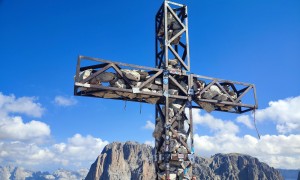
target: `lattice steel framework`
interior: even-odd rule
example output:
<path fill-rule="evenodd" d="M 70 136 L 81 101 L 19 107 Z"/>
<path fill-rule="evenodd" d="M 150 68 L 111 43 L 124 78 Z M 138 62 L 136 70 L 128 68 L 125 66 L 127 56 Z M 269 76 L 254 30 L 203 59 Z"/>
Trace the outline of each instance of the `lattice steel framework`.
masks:
<path fill-rule="evenodd" d="M 208 111 L 217 111 L 235 113 L 244 113 L 258 108 L 255 86 L 252 84 L 226 80 L 198 75 L 190 73 L 189 39 L 188 34 L 188 19 L 187 6 L 169 1 L 164 1 L 155 18 L 155 37 L 156 41 L 155 68 L 136 65 L 83 56 L 78 57 L 75 80 L 74 93 L 77 96 L 82 96 L 113 99 L 155 104 L 155 122 L 156 128 L 154 132 L 155 144 L 155 165 L 157 173 L 157 179 L 174 179 L 174 173 L 176 179 L 192 179 L 192 166 L 194 162 L 194 149 L 192 109 L 197 108 L 204 109 Z M 133 79 L 129 74 L 130 75 L 139 74 L 139 80 Z M 113 79 L 109 79 L 110 75 Z"/>

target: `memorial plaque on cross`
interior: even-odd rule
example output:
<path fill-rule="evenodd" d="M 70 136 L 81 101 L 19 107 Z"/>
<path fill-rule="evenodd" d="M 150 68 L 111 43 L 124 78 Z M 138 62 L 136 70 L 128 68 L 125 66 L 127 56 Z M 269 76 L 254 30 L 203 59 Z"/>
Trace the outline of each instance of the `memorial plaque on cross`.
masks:
<path fill-rule="evenodd" d="M 193 108 L 203 109 L 208 112 L 217 111 L 235 113 L 244 113 L 254 110 L 258 107 L 257 103 L 255 86 L 252 84 L 226 80 L 194 74 L 190 72 L 190 60 L 188 26 L 188 17 L 187 6 L 169 1 L 164 1 L 155 18 L 155 37 L 156 41 L 155 48 L 155 68 L 148 67 L 83 56 L 78 57 L 75 80 L 74 91 L 74 95 L 91 97 L 112 99 L 154 104 L 155 106 L 155 129 L 153 133 L 155 140 L 155 154 L 154 156 L 157 179 L 170 179 L 174 180 L 181 179 L 198 179 L 192 175 L 192 168 L 194 160 L 193 120 L 192 113 Z M 83 65 L 83 62 L 88 62 L 88 65 Z"/>

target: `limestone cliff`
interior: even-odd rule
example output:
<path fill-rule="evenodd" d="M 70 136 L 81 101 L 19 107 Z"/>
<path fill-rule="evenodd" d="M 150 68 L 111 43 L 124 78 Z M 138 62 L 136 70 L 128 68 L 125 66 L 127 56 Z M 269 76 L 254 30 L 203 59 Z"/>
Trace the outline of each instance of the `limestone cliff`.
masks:
<path fill-rule="evenodd" d="M 135 142 L 118 143 L 114 142 L 106 146 L 96 160 L 91 166 L 90 170 L 85 180 L 154 180 L 156 176 L 155 173 L 155 169 L 153 159 L 153 155 L 154 151 L 152 147 L 144 144 L 139 144 Z M 195 166 L 193 170 L 194 175 L 196 175 L 197 179 L 206 180 L 282 180 L 283 179 L 279 171 L 261 162 L 256 158 L 247 155 L 237 154 L 217 154 L 209 158 L 203 158 L 196 156 L 195 159 Z"/>
<path fill-rule="evenodd" d="M 92 165 L 88 174 L 86 178 L 88 180 L 115 180 L 120 179 L 118 180 L 137 179 L 142 179 L 146 180 L 147 179 L 152 180 L 150 179 L 155 179 L 155 168 L 153 162 L 153 148 L 150 146 L 144 144 L 140 145 L 136 143 L 132 142 L 126 142 L 125 144 L 119 143 L 113 143 L 106 146 L 96 160 Z"/>

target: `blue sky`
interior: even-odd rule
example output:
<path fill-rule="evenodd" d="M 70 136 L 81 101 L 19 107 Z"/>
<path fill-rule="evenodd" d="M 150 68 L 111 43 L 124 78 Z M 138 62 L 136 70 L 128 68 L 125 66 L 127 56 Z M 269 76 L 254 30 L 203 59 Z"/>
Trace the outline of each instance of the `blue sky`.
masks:
<path fill-rule="evenodd" d="M 140 1 L 136 0 L 128 1 L 117 0 L 113 1 L 81 1 L 77 0 L 69 1 L 47 0 L 42 1 L 32 0 L 23 1 L 11 0 L 0 0 L 0 48 L 2 73 L 0 89 L 2 102 L 0 97 L 0 117 L 8 121 L 21 116 L 24 127 L 31 127 L 32 119 L 41 123 L 45 130 L 32 138 L 28 138 L 31 133 L 29 128 L 28 134 L 17 136 L 0 133 L 0 142 L 9 152 L 12 142 L 18 141 L 25 147 L 29 144 L 34 144 L 37 150 L 28 152 L 28 160 L 36 161 L 31 157 L 38 152 L 44 152 L 48 158 L 55 156 L 65 158 L 66 162 L 53 162 L 50 168 L 66 167 L 73 168 L 88 167 L 107 142 L 133 140 L 141 142 L 152 141 L 152 130 L 145 128 L 146 121 L 154 122 L 154 108 L 150 105 L 142 104 L 142 111 L 140 115 L 140 103 L 128 103 L 124 111 L 124 101 L 117 101 L 77 97 L 72 97 L 76 59 L 79 54 L 89 56 L 147 66 L 154 66 L 154 16 L 162 1 Z M 225 133 L 221 129 L 237 126 L 239 130 L 232 135 L 232 145 L 238 142 L 242 144 L 250 141 L 257 145 L 268 142 L 276 148 L 276 142 L 282 142 L 280 138 L 288 138 L 288 142 L 299 141 L 300 124 L 299 105 L 300 87 L 299 83 L 300 71 L 300 0 L 254 0 L 236 1 L 215 0 L 187 1 L 181 0 L 189 6 L 189 29 L 192 73 L 256 84 L 260 110 L 258 117 L 258 128 L 265 139 L 260 141 L 252 139 L 256 137 L 255 130 L 238 121 L 238 115 L 219 113 L 212 113 L 211 117 L 204 112 L 196 112 L 195 116 L 204 119 L 197 121 L 196 134 L 199 140 L 198 153 L 207 156 L 216 152 L 206 147 L 207 140 L 217 144 L 216 136 L 220 133 Z M 240 149 L 240 153 L 249 153 L 276 167 L 297 168 L 300 161 L 299 157 L 300 147 L 296 146 L 289 157 L 285 151 L 275 157 L 263 151 L 250 152 Z M 66 148 L 82 148 L 82 141 L 91 142 L 85 146 L 95 150 L 93 157 L 87 155 L 86 159 L 75 159 L 66 155 Z M 11 155 L 2 155 L 0 150 L 0 164 L 18 163 Z M 211 126 L 215 122 L 225 122 L 222 127 L 216 129 Z M 29 168 L 48 168 L 40 166 L 36 163 L 26 164 Z M 251 114 L 247 114 L 244 119 L 251 120 Z M 269 115 L 275 112 L 279 112 L 276 117 Z M 286 161 L 290 164 L 285 166 L 281 164 Z M 232 150 L 224 148 L 224 152 Z M 75 156 L 80 150 L 73 152 Z M 276 105 L 269 104 L 272 100 Z M 251 140 L 247 141 L 248 136 Z"/>

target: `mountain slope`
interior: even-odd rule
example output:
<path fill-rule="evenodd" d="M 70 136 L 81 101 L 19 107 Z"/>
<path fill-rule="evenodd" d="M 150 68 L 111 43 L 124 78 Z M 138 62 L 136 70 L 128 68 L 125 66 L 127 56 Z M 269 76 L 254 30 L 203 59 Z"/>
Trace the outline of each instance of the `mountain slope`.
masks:
<path fill-rule="evenodd" d="M 139 179 L 141 176 L 145 179 L 155 179 L 155 168 L 153 162 L 153 148 L 147 145 L 143 144 L 141 145 L 137 143 L 131 142 L 126 142 L 125 144 L 119 143 L 113 143 L 106 146 L 98 157 L 96 161 L 92 165 L 86 179 L 96 180 L 121 179 Z"/>
<path fill-rule="evenodd" d="M 134 142 L 119 143 L 115 142 L 106 146 L 96 160 L 91 166 L 90 170 L 85 180 L 134 180 L 138 179 L 143 180 L 152 180 L 156 178 L 153 157 L 154 149 L 147 145 Z M 193 171 L 197 178 L 202 180 L 221 180 L 225 179 L 236 180 L 284 180 L 279 172 L 279 171 L 261 162 L 256 158 L 247 155 L 237 154 L 217 154 L 209 158 L 203 158 L 196 156 L 195 159 L 195 166 Z"/>

